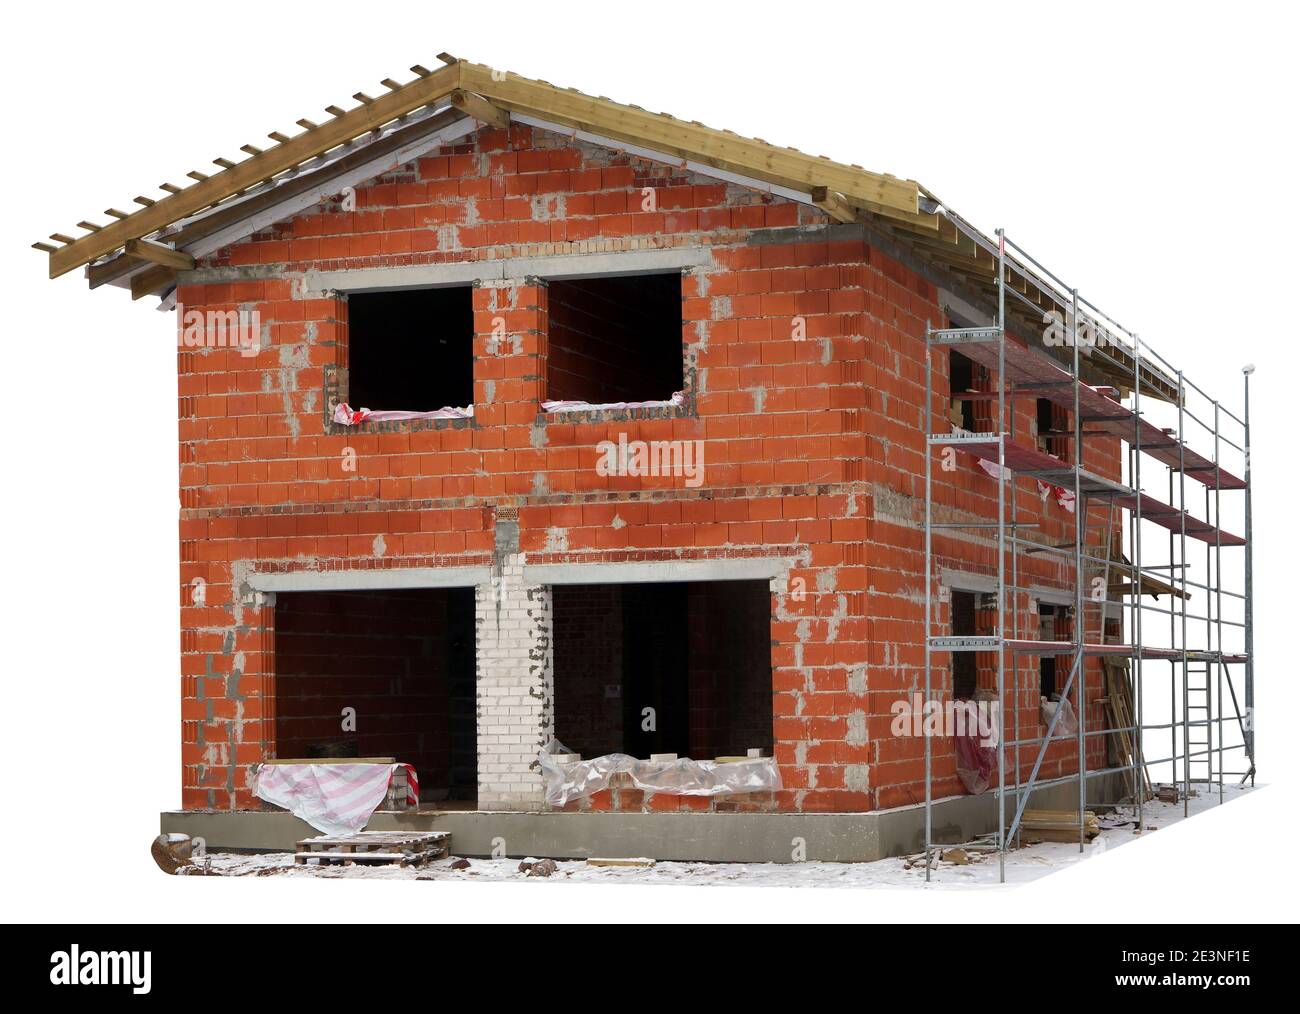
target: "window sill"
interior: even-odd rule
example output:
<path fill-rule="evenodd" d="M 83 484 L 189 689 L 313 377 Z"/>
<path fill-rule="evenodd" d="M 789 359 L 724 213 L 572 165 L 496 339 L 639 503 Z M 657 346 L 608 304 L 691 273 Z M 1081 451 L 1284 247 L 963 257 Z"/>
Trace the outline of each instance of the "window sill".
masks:
<path fill-rule="evenodd" d="M 668 400 L 638 402 L 594 403 L 563 401 L 543 402 L 539 407 L 538 422 L 585 423 L 661 419 L 690 418 L 694 415 L 693 399 L 682 392 L 677 392 Z"/>
<path fill-rule="evenodd" d="M 389 413 L 378 411 L 362 417 L 359 412 L 348 413 L 348 406 L 341 404 L 326 418 L 326 432 L 331 435 L 348 434 L 400 433 L 444 429 L 461 429 L 473 427 L 473 405 L 463 414 L 452 414 L 446 410 L 427 413 Z M 344 421 L 349 415 L 357 421 Z"/>

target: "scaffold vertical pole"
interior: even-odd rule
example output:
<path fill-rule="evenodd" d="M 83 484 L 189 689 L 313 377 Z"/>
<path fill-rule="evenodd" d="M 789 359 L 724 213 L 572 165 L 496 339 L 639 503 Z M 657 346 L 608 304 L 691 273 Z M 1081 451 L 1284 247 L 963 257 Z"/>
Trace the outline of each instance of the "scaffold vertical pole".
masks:
<path fill-rule="evenodd" d="M 1183 777 L 1183 794 L 1184 818 L 1190 815 L 1191 762 L 1190 715 L 1189 707 L 1187 629 L 1187 598 L 1180 598 L 1180 636 L 1182 687 Z M 1178 385 L 1178 473 L 1180 524 L 1178 536 L 1180 564 L 1184 565 L 1184 592 L 1188 584 L 1187 571 L 1186 521 L 1187 517 L 1185 479 L 1185 390 L 1183 373 L 1180 369 L 1177 373 Z"/>
<path fill-rule="evenodd" d="M 1074 632 L 1076 664 L 1078 669 L 1077 700 L 1078 800 L 1078 839 L 1080 852 L 1084 851 L 1086 843 L 1085 820 L 1087 781 L 1086 766 L 1086 661 L 1084 657 L 1085 631 L 1084 592 L 1084 527 L 1083 514 L 1086 509 L 1081 493 L 1081 471 L 1083 463 L 1083 433 L 1080 400 L 1079 321 L 1079 298 L 1077 288 L 1071 290 L 1071 311 L 1070 334 L 1073 355 L 1072 384 L 1074 402 L 1072 415 L 1074 452 L 1073 459 L 1073 482 L 1075 529 L 1074 561 L 1075 565 L 1075 613 Z M 1102 624 L 1104 628 L 1104 609 Z"/>
<path fill-rule="evenodd" d="M 1254 703 L 1254 681 L 1255 669 L 1253 607 L 1253 519 L 1252 511 L 1253 477 L 1251 450 L 1250 403 L 1250 377 L 1254 371 L 1254 364 L 1243 367 L 1244 381 L 1244 480 L 1245 484 L 1244 505 L 1245 608 L 1244 612 L 1245 632 L 1245 676 L 1244 699 L 1246 718 L 1244 737 L 1249 744 L 1248 756 L 1251 785 L 1255 785 L 1256 751 L 1257 742 Z"/>
<path fill-rule="evenodd" d="M 930 442 L 930 436 L 933 431 L 932 408 L 933 372 L 931 326 L 927 321 L 925 359 L 926 378 L 925 387 L 925 426 L 924 430 L 925 456 L 925 589 L 923 634 L 924 650 L 924 701 L 927 715 L 931 699 L 932 664 L 930 639 L 931 633 L 932 589 L 932 461 L 933 447 Z M 932 808 L 932 762 L 930 737 L 927 726 L 923 724 L 925 796 L 924 844 L 925 848 L 925 880 L 929 883 L 931 876 Z"/>
<path fill-rule="evenodd" d="M 1209 731 L 1206 737 L 1218 744 L 1219 806 L 1223 804 L 1223 546 L 1222 491 L 1222 474 L 1219 470 L 1219 403 L 1214 401 L 1214 649 L 1218 654 L 1218 663 L 1214 670 L 1214 710 L 1205 714 L 1205 728 Z M 1209 701 L 1209 672 L 1205 674 L 1205 699 Z M 1211 720 L 1213 715 L 1218 715 L 1218 728 Z M 1209 745 L 1210 758 L 1214 758 L 1214 747 Z M 1209 490 L 1206 486 L 1205 500 L 1209 500 Z M 1204 515 L 1209 521 L 1209 507 Z M 1209 784 L 1204 791 L 1209 792 Z"/>
<path fill-rule="evenodd" d="M 1133 462 L 1130 472 L 1130 480 L 1135 493 L 1135 507 L 1132 517 L 1132 533 L 1130 548 L 1134 575 L 1132 592 L 1133 608 L 1132 634 L 1133 654 L 1131 684 L 1133 697 L 1134 743 L 1134 763 L 1136 768 L 1137 804 L 1137 834 L 1142 835 L 1147 775 L 1143 743 L 1142 626 L 1142 581 L 1143 577 L 1142 544 L 1141 430 L 1141 342 L 1139 336 L 1133 334 L 1134 363 L 1134 438 L 1132 446 Z M 1170 588 L 1174 584 L 1170 574 Z"/>
<path fill-rule="evenodd" d="M 1006 485 L 1005 435 L 1006 359 L 1005 275 L 1006 243 L 1004 230 L 998 228 L 998 342 L 998 513 L 997 631 L 998 757 L 998 830 L 999 882 L 1005 882 L 1006 835 L 1005 814 L 1005 668 L 1006 643 L 1005 612 L 1005 562 L 1006 540 L 1005 517 Z"/>

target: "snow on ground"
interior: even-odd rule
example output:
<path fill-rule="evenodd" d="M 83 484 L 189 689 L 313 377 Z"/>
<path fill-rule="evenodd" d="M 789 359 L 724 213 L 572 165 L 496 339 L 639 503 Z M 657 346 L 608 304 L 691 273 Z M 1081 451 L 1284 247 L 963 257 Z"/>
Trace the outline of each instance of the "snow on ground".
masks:
<path fill-rule="evenodd" d="M 237 854 L 212 852 L 208 855 L 206 871 L 209 875 L 305 877 L 327 879 L 526 881 L 532 883 L 610 883 L 765 886 L 772 887 L 899 887 L 925 884 L 924 863 L 916 857 L 894 857 L 867 863 L 742 863 L 660 862 L 650 868 L 588 866 L 584 860 L 556 860 L 557 870 L 548 878 L 529 877 L 519 869 L 521 860 L 467 858 L 468 868 L 454 869 L 455 856 L 420 867 L 295 865 L 292 853 Z M 1135 839 L 1135 816 L 1132 807 L 1122 807 L 1112 813 L 1098 814 L 1103 831 L 1080 852 L 1076 843 L 1042 843 L 1011 851 L 1006 858 L 1006 883 L 1025 884 Z M 997 853 L 969 852 L 969 865 L 939 862 L 932 871 L 931 886 L 949 889 L 998 885 Z M 1183 820 L 1183 805 L 1152 801 L 1144 806 L 1144 823 L 1150 833 Z M 1218 789 L 1201 787 L 1189 803 L 1192 816 L 1218 804 Z M 1224 803 L 1252 791 L 1250 787 L 1224 786 Z"/>

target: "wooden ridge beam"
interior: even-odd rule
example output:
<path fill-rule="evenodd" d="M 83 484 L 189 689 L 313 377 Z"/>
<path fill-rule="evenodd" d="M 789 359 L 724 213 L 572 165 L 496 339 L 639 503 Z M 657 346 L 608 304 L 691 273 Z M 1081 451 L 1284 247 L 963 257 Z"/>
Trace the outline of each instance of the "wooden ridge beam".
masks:
<path fill-rule="evenodd" d="M 463 64 L 450 64 L 397 90 L 239 163 L 156 202 L 89 235 L 76 240 L 49 255 L 49 272 L 51 279 L 82 266 L 125 245 L 127 240 L 144 237 L 171 223 L 217 203 L 245 189 L 417 109 L 446 97 L 460 84 Z"/>
<path fill-rule="evenodd" d="M 840 193 L 851 202 L 867 201 L 915 216 L 919 210 L 919 186 L 914 181 L 902 180 L 723 131 L 642 110 L 512 74 L 494 76 L 490 67 L 462 62 L 460 86 L 485 97 L 502 108 L 659 151 L 804 192 L 821 185 Z"/>

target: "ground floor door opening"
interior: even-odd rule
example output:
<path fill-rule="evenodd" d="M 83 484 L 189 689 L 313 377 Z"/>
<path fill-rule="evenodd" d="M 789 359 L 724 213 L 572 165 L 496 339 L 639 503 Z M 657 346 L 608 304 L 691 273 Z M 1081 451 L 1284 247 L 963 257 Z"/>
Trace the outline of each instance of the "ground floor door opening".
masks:
<path fill-rule="evenodd" d="M 717 581 L 711 582 L 557 585 L 552 588 L 554 661 L 555 735 L 563 745 L 587 758 L 617 752 L 640 758 L 668 752 L 698 760 L 744 755 L 753 748 L 770 757 L 773 741 L 771 598 L 767 581 Z"/>
<path fill-rule="evenodd" d="M 472 588 L 415 589 L 277 593 L 275 608 L 275 754 L 280 758 L 390 757 L 416 767 L 422 804 L 473 807 L 477 796 L 474 593 Z"/>

